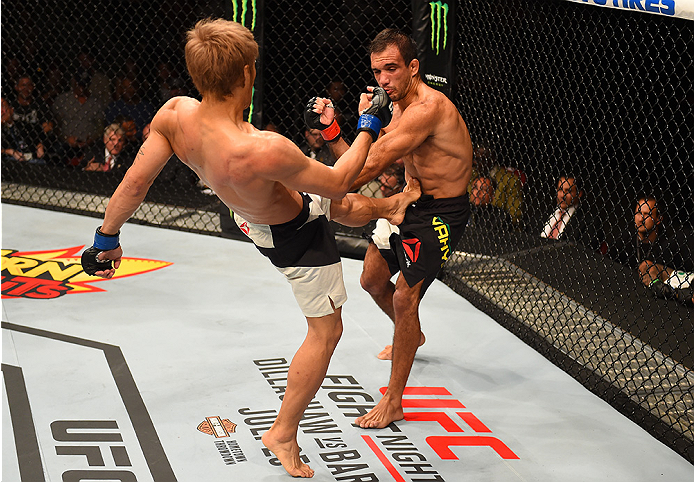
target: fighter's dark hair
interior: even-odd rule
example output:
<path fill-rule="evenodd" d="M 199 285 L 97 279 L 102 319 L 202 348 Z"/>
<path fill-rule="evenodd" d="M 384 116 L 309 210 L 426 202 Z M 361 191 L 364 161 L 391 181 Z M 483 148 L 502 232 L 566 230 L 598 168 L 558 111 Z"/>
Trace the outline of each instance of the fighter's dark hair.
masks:
<path fill-rule="evenodd" d="M 369 48 L 369 54 L 383 52 L 389 46 L 394 45 L 397 47 L 407 67 L 412 60 L 417 58 L 417 49 L 415 41 L 408 35 L 398 29 L 390 28 L 386 28 L 377 34 L 377 35 L 372 41 Z"/>

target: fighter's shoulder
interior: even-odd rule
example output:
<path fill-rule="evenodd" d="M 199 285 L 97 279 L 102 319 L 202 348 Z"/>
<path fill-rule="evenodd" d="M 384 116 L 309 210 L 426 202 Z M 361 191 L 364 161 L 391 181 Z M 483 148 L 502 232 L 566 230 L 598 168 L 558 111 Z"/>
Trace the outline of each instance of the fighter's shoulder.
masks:
<path fill-rule="evenodd" d="M 295 146 L 289 139 L 273 131 L 260 130 L 249 124 L 248 129 L 239 141 L 248 148 L 248 154 L 254 157 L 260 162 L 265 164 L 274 162 L 286 158 L 287 154 L 287 150 Z"/>
<path fill-rule="evenodd" d="M 157 114 L 166 115 L 176 114 L 197 109 L 200 105 L 199 101 L 190 97 L 181 96 L 170 98 L 160 109 Z"/>
<path fill-rule="evenodd" d="M 152 127 L 161 130 L 173 127 L 179 123 L 181 118 L 191 114 L 199 107 L 200 103 L 198 100 L 188 97 L 181 96 L 169 99 L 156 113 L 152 121 Z"/>
<path fill-rule="evenodd" d="M 424 83 L 420 98 L 421 102 L 430 108 L 440 110 L 446 110 L 452 107 L 455 108 L 455 106 L 447 96 L 441 92 L 425 84 Z"/>
<path fill-rule="evenodd" d="M 447 107 L 446 103 L 447 99 L 444 95 L 437 91 L 426 86 L 426 90 L 421 88 L 415 100 L 404 109 L 402 115 L 403 119 L 407 118 L 417 123 L 421 123 L 431 125 L 432 121 L 438 118 L 446 111 Z"/>

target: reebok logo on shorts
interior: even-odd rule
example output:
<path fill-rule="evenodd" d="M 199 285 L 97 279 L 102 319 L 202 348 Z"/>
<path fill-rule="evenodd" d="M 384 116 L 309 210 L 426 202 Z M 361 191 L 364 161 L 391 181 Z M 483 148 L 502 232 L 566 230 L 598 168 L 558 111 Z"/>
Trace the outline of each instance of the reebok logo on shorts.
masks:
<path fill-rule="evenodd" d="M 408 267 L 413 263 L 417 262 L 421 246 L 421 242 L 416 238 L 408 239 L 402 240 L 404 251 L 406 255 L 406 263 Z"/>

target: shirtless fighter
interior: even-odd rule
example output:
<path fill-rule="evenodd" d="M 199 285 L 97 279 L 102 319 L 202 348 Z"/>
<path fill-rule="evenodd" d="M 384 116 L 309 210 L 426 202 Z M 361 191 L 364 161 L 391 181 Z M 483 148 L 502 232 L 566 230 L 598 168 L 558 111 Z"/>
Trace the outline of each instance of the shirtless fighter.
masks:
<path fill-rule="evenodd" d="M 418 312 L 420 300 L 461 237 L 469 217 L 469 203 L 467 190 L 472 168 L 472 144 L 467 127 L 453 103 L 443 94 L 425 84 L 420 76 L 415 43 L 410 37 L 395 29 L 386 29 L 378 34 L 370 45 L 371 67 L 378 85 L 385 90 L 394 103 L 393 119 L 370 149 L 366 164 L 351 189 L 356 189 L 377 176 L 398 159 L 403 159 L 408 183 L 415 177 L 420 181 L 423 195 L 413 207 L 408 208 L 403 222 L 398 226 L 391 219 L 390 224 L 379 221 L 378 227 L 367 250 L 361 280 L 362 287 L 369 292 L 378 305 L 394 321 L 394 335 L 392 347 L 387 347 L 378 357 L 392 359 L 392 369 L 388 388 L 381 400 L 370 412 L 354 421 L 362 428 L 381 428 L 403 418 L 402 398 L 417 348 L 424 343 Z M 339 135 L 339 128 L 329 116 L 323 124 L 314 123 L 309 127 L 321 129 L 336 158 L 348 151 L 348 145 Z M 389 278 L 400 270 L 395 285 Z M 366 98 L 360 109 L 367 107 Z"/>
<path fill-rule="evenodd" d="M 324 378 L 332 354 L 342 333 L 341 306 L 346 299 L 338 250 L 328 222 L 329 218 L 354 226 L 363 225 L 372 218 L 387 217 L 393 222 L 401 221 L 407 205 L 419 197 L 418 188 L 386 200 L 373 200 L 353 194 L 345 196 L 363 166 L 372 140 L 391 117 L 392 104 L 383 91 L 375 92 L 367 112 L 360 117 L 357 137 L 353 145 L 332 168 L 308 158 L 290 141 L 277 133 L 257 130 L 243 119 L 243 112 L 251 103 L 258 47 L 251 32 L 240 24 L 224 20 L 202 20 L 188 33 L 185 54 L 188 71 L 202 97 L 202 102 L 186 97 L 176 97 L 167 102 L 154 117 L 149 135 L 109 202 L 102 226 L 97 229 L 94 245 L 83 252 L 82 265 L 87 273 L 110 279 L 120 264 L 122 253 L 119 243 L 119 230 L 143 200 L 150 186 L 173 153 L 195 171 L 235 213 L 235 220 L 240 228 L 287 278 L 308 323 L 308 334 L 292 360 L 282 405 L 275 422 L 262 438 L 263 443 L 275 454 L 289 474 L 298 477 L 312 477 L 314 471 L 300 460 L 297 432 L 303 413 Z M 334 115 L 334 110 L 326 107 L 324 115 Z"/>

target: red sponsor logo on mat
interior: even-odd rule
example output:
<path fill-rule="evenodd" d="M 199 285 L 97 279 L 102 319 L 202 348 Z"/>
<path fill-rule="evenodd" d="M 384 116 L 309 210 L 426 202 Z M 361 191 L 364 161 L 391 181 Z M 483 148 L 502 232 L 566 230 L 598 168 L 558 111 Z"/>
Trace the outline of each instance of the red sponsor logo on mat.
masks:
<path fill-rule="evenodd" d="M 2 249 L 2 299 L 18 298 L 45 299 L 55 298 L 68 294 L 106 291 L 90 284 L 108 280 L 88 275 L 83 270 L 80 263 L 81 252 L 84 246 L 75 247 L 55 250 L 23 252 L 9 249 Z M 155 260 L 122 257 L 120 266 L 112 279 L 136 275 L 159 269 L 174 263 Z"/>

